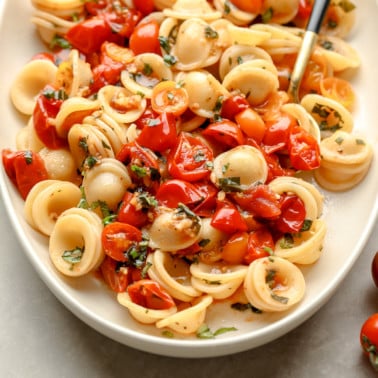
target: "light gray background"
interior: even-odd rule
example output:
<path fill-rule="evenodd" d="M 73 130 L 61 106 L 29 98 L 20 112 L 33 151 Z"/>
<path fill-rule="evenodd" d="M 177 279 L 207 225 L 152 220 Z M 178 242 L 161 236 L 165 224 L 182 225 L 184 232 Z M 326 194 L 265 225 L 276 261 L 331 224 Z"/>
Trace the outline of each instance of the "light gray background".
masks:
<path fill-rule="evenodd" d="M 150 378 L 154 377 L 175 378 L 195 377 L 200 378 L 251 377 L 255 378 L 286 377 L 304 378 L 309 377 L 337 377 L 352 378 L 377 376 L 362 353 L 359 344 L 359 334 L 361 326 L 367 317 L 378 310 L 378 289 L 374 286 L 370 273 L 370 266 L 373 255 L 378 248 L 378 222 L 360 257 L 334 296 L 319 312 L 295 330 L 277 340 L 258 348 L 231 356 L 205 359 L 178 359 L 152 355 L 121 345 L 94 331 L 74 316 L 58 301 L 41 280 L 25 256 L 7 217 L 3 202 L 0 196 L 0 377 L 107 377 Z"/>

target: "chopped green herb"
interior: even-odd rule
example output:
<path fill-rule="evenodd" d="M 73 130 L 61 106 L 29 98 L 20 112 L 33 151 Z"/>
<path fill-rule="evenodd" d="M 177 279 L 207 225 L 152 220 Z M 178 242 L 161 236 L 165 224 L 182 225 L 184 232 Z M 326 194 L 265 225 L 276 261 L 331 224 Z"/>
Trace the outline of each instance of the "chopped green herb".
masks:
<path fill-rule="evenodd" d="M 335 139 L 335 143 L 338 143 L 336 144 L 341 145 L 343 143 L 344 139 L 343 137 L 338 137 Z"/>
<path fill-rule="evenodd" d="M 224 14 L 230 14 L 231 10 L 231 7 L 229 1 L 225 1 L 224 6 Z"/>
<path fill-rule="evenodd" d="M 219 178 L 218 180 L 218 184 L 221 189 L 222 190 L 226 192 L 237 192 L 241 191 L 240 181 L 240 177 L 226 177 L 224 178 Z"/>
<path fill-rule="evenodd" d="M 271 293 L 271 297 L 275 300 L 283 304 L 287 304 L 289 300 L 289 298 L 281 296 L 279 296 L 273 293 Z"/>
<path fill-rule="evenodd" d="M 59 100 L 65 100 L 69 97 L 68 96 L 63 89 L 55 90 L 54 90 L 50 88 L 47 88 L 42 91 L 42 95 L 48 99 Z"/>
<path fill-rule="evenodd" d="M 57 34 L 51 39 L 49 46 L 52 50 L 57 47 L 63 49 L 71 49 L 72 47 L 72 45 L 63 37 Z"/>
<path fill-rule="evenodd" d="M 163 59 L 165 63 L 169 66 L 173 66 L 177 61 L 177 60 L 173 55 L 167 54 L 163 56 Z"/>
<path fill-rule="evenodd" d="M 213 332 L 210 329 L 206 324 L 202 324 L 197 331 L 196 336 L 199 338 L 206 339 L 210 339 L 227 332 L 234 331 L 238 330 L 234 327 L 224 327 L 220 328 Z"/>
<path fill-rule="evenodd" d="M 141 276 L 143 279 L 147 277 L 147 273 L 149 269 L 152 265 L 152 263 L 148 262 L 147 262 L 143 268 L 141 272 Z"/>
<path fill-rule="evenodd" d="M 133 163 L 130 167 L 131 171 L 136 174 L 137 177 L 142 178 L 146 176 L 147 176 L 147 168 L 145 167 L 141 167 L 137 165 L 133 165 Z"/>
<path fill-rule="evenodd" d="M 262 22 L 265 23 L 269 23 L 271 20 L 273 16 L 273 8 L 269 7 L 271 8 L 269 8 L 261 15 L 262 19 Z"/>
<path fill-rule="evenodd" d="M 146 63 L 144 63 L 143 72 L 146 76 L 150 76 L 153 72 L 153 70 L 150 64 Z"/>
<path fill-rule="evenodd" d="M 262 312 L 263 311 L 255 307 L 249 303 L 240 303 L 239 302 L 231 304 L 231 308 L 236 310 L 239 311 L 243 311 L 250 310 L 254 313 L 261 314 Z"/>
<path fill-rule="evenodd" d="M 303 223 L 302 227 L 300 231 L 302 232 L 309 231 L 311 229 L 313 222 L 313 221 L 309 219 L 305 219 Z"/>
<path fill-rule="evenodd" d="M 227 163 L 226 165 L 225 163 L 222 167 L 222 173 L 225 174 L 229 168 L 230 164 L 231 163 Z"/>
<path fill-rule="evenodd" d="M 170 54 L 171 50 L 171 48 L 168 37 L 160 36 L 158 37 L 160 46 L 167 54 Z"/>
<path fill-rule="evenodd" d="M 71 250 L 67 250 L 63 252 L 62 257 L 63 260 L 71 264 L 72 264 L 71 268 L 73 268 L 73 265 L 78 263 L 80 263 L 81 260 L 84 252 L 84 247 L 79 247 L 77 246 Z"/>
<path fill-rule="evenodd" d="M 217 39 L 219 36 L 216 30 L 212 29 L 210 26 L 206 26 L 205 29 L 205 37 L 209 39 Z"/>
<path fill-rule="evenodd" d="M 355 140 L 357 145 L 365 145 L 366 144 L 364 140 L 359 138 L 356 138 Z"/>
<path fill-rule="evenodd" d="M 354 4 L 347 0 L 343 0 L 338 3 L 338 6 L 342 8 L 344 12 L 348 13 L 354 10 L 356 6 Z"/>
<path fill-rule="evenodd" d="M 240 56 L 237 57 L 237 62 L 239 65 L 243 63 L 243 58 Z"/>
<path fill-rule="evenodd" d="M 158 206 L 158 202 L 155 197 L 147 192 L 140 192 L 139 194 L 138 192 L 137 199 L 138 203 L 142 206 L 142 209 L 147 209 L 154 208 Z"/>
<path fill-rule="evenodd" d="M 202 246 L 202 248 L 209 244 L 211 241 L 210 239 L 201 239 L 198 243 L 201 248 Z"/>
<path fill-rule="evenodd" d="M 333 50 L 333 43 L 331 41 L 325 40 L 321 42 L 320 41 L 320 46 L 327 50 Z"/>
<path fill-rule="evenodd" d="M 28 150 L 24 151 L 24 156 L 26 164 L 28 165 L 32 164 L 33 160 L 33 155 L 32 151 Z"/>
<path fill-rule="evenodd" d="M 165 329 L 162 333 L 163 336 L 169 338 L 174 338 L 174 333 L 170 331 L 166 330 Z"/>
<path fill-rule="evenodd" d="M 286 233 L 280 241 L 280 247 L 283 249 L 289 249 L 293 247 L 294 245 L 294 241 L 293 237 L 290 233 Z"/>

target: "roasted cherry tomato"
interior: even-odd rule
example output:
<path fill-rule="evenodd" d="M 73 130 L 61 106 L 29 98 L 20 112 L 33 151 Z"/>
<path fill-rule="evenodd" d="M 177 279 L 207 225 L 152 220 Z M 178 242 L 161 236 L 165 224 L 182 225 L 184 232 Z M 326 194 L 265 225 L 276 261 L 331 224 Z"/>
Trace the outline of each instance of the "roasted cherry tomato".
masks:
<path fill-rule="evenodd" d="M 218 190 L 212 183 L 204 181 L 205 182 L 195 182 L 194 184 L 196 188 L 201 194 L 201 200 L 199 204 L 193 208 L 193 211 L 199 216 L 207 217 L 211 217 L 216 207 L 216 201 Z"/>
<path fill-rule="evenodd" d="M 113 291 L 118 293 L 121 292 L 125 292 L 127 287 L 129 283 L 129 268 L 125 266 L 108 256 L 105 257 L 99 268 L 102 276 L 105 282 L 110 288 Z"/>
<path fill-rule="evenodd" d="M 125 262 L 128 260 L 126 252 L 142 240 L 142 234 L 140 230 L 133 226 L 125 223 L 118 222 L 114 222 L 107 225 L 103 228 L 102 235 L 102 243 L 105 253 L 116 261 Z"/>
<path fill-rule="evenodd" d="M 139 11 L 132 9 L 127 9 L 123 8 L 119 11 L 116 9 L 110 12 L 106 12 L 101 15 L 105 20 L 111 29 L 113 34 L 114 34 L 118 37 L 130 38 L 135 28 L 141 19 L 143 17 Z M 123 39 L 118 38 L 119 42 Z M 109 40 L 112 41 L 111 37 Z"/>
<path fill-rule="evenodd" d="M 235 122 L 239 125 L 241 130 L 249 137 L 254 139 L 257 143 L 261 143 L 264 136 L 266 127 L 264 122 L 258 113 L 253 109 L 249 107 L 235 115 Z"/>
<path fill-rule="evenodd" d="M 247 252 L 248 240 L 248 232 L 237 232 L 232 235 L 221 249 L 222 260 L 229 264 L 235 265 L 242 264 L 244 260 L 244 256 L 245 256 Z"/>
<path fill-rule="evenodd" d="M 244 144 L 244 137 L 239 125 L 232 121 L 225 119 L 216 122 L 210 123 L 202 133 L 203 136 L 212 139 L 221 144 L 221 146 L 231 148 Z"/>
<path fill-rule="evenodd" d="M 55 118 L 59 111 L 63 101 L 59 96 L 59 91 L 47 86 L 38 97 L 33 113 L 33 123 L 35 131 L 39 138 L 48 148 L 57 149 L 67 145 L 66 139 L 59 137 L 55 125 L 51 123 L 51 120 Z"/>
<path fill-rule="evenodd" d="M 362 348 L 364 352 L 369 358 L 370 362 L 376 371 L 378 371 L 378 312 L 369 317 L 361 327 L 360 336 L 360 341 Z"/>
<path fill-rule="evenodd" d="M 213 227 L 224 232 L 232 234 L 238 231 L 247 231 L 248 227 L 245 220 L 244 220 L 236 206 L 226 199 L 222 201 L 218 201 L 216 209 L 210 223 Z"/>
<path fill-rule="evenodd" d="M 136 9 L 142 13 L 144 17 L 145 16 L 148 15 L 153 12 L 155 8 L 153 0 L 134 0 L 132 1 Z"/>
<path fill-rule="evenodd" d="M 106 0 L 85 0 L 84 5 L 86 11 L 91 15 L 95 16 L 104 11 L 108 5 L 108 1 Z"/>
<path fill-rule="evenodd" d="M 221 113 L 221 117 L 224 118 L 231 120 L 234 120 L 234 118 L 237 114 L 250 107 L 249 103 L 248 102 L 244 96 L 235 94 L 229 97 L 222 102 Z"/>
<path fill-rule="evenodd" d="M 2 162 L 7 175 L 12 182 L 17 188 L 22 198 L 25 199 L 34 185 L 40 181 L 48 179 L 48 174 L 43 160 L 36 152 L 30 151 L 18 151 L 14 152 L 8 149 L 4 149 L 2 152 Z"/>
<path fill-rule="evenodd" d="M 297 170 L 311 170 L 319 168 L 321 159 L 320 154 L 320 148 L 318 143 L 316 139 L 310 134 L 305 130 L 299 126 L 292 127 L 289 137 L 288 145 L 288 149 L 291 165 Z"/>
<path fill-rule="evenodd" d="M 136 140 L 142 147 L 146 147 L 154 151 L 159 152 L 163 152 L 175 146 L 177 141 L 177 136 L 176 119 L 172 113 L 163 112 L 156 118 L 150 119 L 143 128 L 138 136 Z"/>
<path fill-rule="evenodd" d="M 160 186 L 156 194 L 156 199 L 163 205 L 167 206 L 171 208 L 176 208 L 180 202 L 189 207 L 200 202 L 203 198 L 200 191 L 192 183 L 177 179 L 173 179 L 165 182 Z"/>
<path fill-rule="evenodd" d="M 371 268 L 371 272 L 373 280 L 377 288 L 378 286 L 378 252 L 376 252 L 372 261 Z"/>
<path fill-rule="evenodd" d="M 137 304 L 146 308 L 154 310 L 162 310 L 169 309 L 175 306 L 175 303 L 171 296 L 156 282 L 148 279 L 142 279 L 128 286 L 127 291 L 132 301 Z"/>
<path fill-rule="evenodd" d="M 310 15 L 312 11 L 313 4 L 313 0 L 299 0 L 299 4 L 298 9 L 297 16 L 304 20 L 308 20 Z"/>
<path fill-rule="evenodd" d="M 129 224 L 138 228 L 142 227 L 147 223 L 148 219 L 147 209 L 144 209 L 142 205 L 139 203 L 138 197 L 138 193 L 132 193 L 127 191 L 124 196 L 121 202 L 117 215 L 117 220 L 120 222 Z"/>
<path fill-rule="evenodd" d="M 244 257 L 244 263 L 249 264 L 253 261 L 259 258 L 269 256 L 271 251 L 273 251 L 274 247 L 274 243 L 273 238 L 269 230 L 264 227 L 250 233 L 248 239 L 247 247 L 247 251 Z"/>
<path fill-rule="evenodd" d="M 213 151 L 198 137 L 193 136 L 190 134 L 182 131 L 179 135 L 178 142 L 168 155 L 168 170 L 172 177 L 192 182 L 193 181 L 197 181 L 208 177 L 210 173 L 210 168 L 208 163 L 213 161 Z"/>
<path fill-rule="evenodd" d="M 239 9 L 245 12 L 256 14 L 259 14 L 262 10 L 263 0 L 230 0 L 232 4 L 233 4 Z"/>
<path fill-rule="evenodd" d="M 331 76 L 333 77 L 327 77 L 320 80 L 320 93 L 324 96 L 328 98 L 332 99 L 344 105 L 347 109 L 352 110 L 355 100 L 355 96 L 354 91 L 351 85 L 347 80 L 340 78 Z"/>
<path fill-rule="evenodd" d="M 153 19 L 147 22 L 141 22 L 133 31 L 130 37 L 129 44 L 130 48 L 135 54 L 150 53 L 161 54 L 160 43 L 158 38 L 159 36 L 159 25 L 157 21 Z"/>
<path fill-rule="evenodd" d="M 281 201 L 280 207 L 281 213 L 278 219 L 274 223 L 276 228 L 280 231 L 284 233 L 291 233 L 298 232 L 302 229 L 304 221 L 305 221 L 306 213 L 305 207 L 303 202 L 298 196 L 294 195 L 283 195 Z"/>
<path fill-rule="evenodd" d="M 276 218 L 281 214 L 280 203 L 277 197 L 275 192 L 267 185 L 258 185 L 244 191 L 235 193 L 233 196 L 234 199 L 239 205 L 243 210 L 247 210 L 252 213 L 259 218 L 272 219 Z"/>
<path fill-rule="evenodd" d="M 188 108 L 189 101 L 189 97 L 186 89 L 178 85 L 176 82 L 167 80 L 159 83 L 154 87 L 152 91 L 151 102 L 152 109 L 156 112 L 160 114 L 166 112 L 171 113 L 175 116 L 179 116 L 183 114 Z"/>

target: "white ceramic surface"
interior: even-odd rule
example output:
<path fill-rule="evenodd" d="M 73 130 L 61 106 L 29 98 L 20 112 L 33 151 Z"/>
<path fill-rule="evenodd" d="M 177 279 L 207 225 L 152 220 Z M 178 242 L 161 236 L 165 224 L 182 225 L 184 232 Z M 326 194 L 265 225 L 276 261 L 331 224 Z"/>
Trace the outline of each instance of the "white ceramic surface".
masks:
<path fill-rule="evenodd" d="M 356 189 L 343 193 L 334 194 L 325 192 L 326 201 L 324 215 L 329 228 L 322 257 L 314 266 L 304 269 L 307 286 L 306 296 L 299 306 L 286 314 L 258 315 L 237 312 L 229 309 L 229 305 L 216 306 L 208 314 L 207 322 L 211 329 L 234 326 L 239 331 L 227 333 L 210 340 L 177 337 L 170 339 L 164 337 L 153 327 L 140 325 L 131 319 L 125 309 L 118 305 L 114 296 L 98 280 L 91 276 L 79 279 L 68 279 L 58 274 L 49 261 L 47 250 L 47 240 L 29 227 L 23 217 L 23 203 L 1 169 L 0 186 L 8 214 L 28 257 L 39 275 L 54 294 L 77 316 L 98 331 L 117 341 L 135 348 L 162 355 L 181 357 L 205 357 L 225 355 L 253 348 L 275 339 L 293 329 L 317 311 L 333 294 L 358 257 L 372 229 L 378 210 L 378 118 L 376 94 L 378 75 L 375 66 L 378 56 L 374 39 L 378 32 L 376 18 L 378 11 L 376 3 L 372 0 L 358 2 L 357 22 L 349 41 L 359 51 L 363 66 L 353 78 L 353 83 L 358 99 L 355 113 L 355 129 L 367 136 L 375 148 L 375 157 L 368 176 Z M 34 53 L 46 49 L 40 44 L 30 20 L 31 6 L 27 0 L 8 0 L 0 4 L 0 45 L 1 49 L 0 72 L 0 148 L 14 147 L 16 131 L 27 122 L 13 110 L 9 98 L 9 88 L 15 75 Z"/>

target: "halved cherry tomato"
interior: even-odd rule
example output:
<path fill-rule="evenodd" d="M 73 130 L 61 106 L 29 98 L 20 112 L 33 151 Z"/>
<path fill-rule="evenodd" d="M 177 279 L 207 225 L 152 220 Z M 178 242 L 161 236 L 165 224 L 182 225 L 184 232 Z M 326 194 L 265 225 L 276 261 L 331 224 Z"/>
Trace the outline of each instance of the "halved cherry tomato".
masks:
<path fill-rule="evenodd" d="M 142 13 L 144 17 L 145 16 L 148 15 L 153 12 L 155 8 L 153 0 L 134 0 L 132 1 L 136 9 Z"/>
<path fill-rule="evenodd" d="M 108 5 L 108 1 L 106 0 L 85 0 L 84 5 L 85 9 L 89 14 L 94 16 L 97 15 L 103 11 Z"/>
<path fill-rule="evenodd" d="M 212 183 L 204 181 L 205 182 L 195 182 L 194 185 L 201 194 L 201 200 L 199 204 L 192 209 L 195 214 L 199 216 L 208 217 L 212 216 L 216 206 L 216 201 L 218 190 Z"/>
<path fill-rule="evenodd" d="M 250 107 L 249 103 L 248 102 L 245 97 L 241 95 L 236 94 L 227 98 L 222 102 L 221 113 L 221 117 L 224 118 L 231 120 L 234 120 L 235 115 Z"/>
<path fill-rule="evenodd" d="M 320 93 L 320 81 L 328 76 L 328 70 L 329 64 L 325 57 L 321 53 L 314 52 L 311 57 L 306 67 L 300 87 L 300 94 L 303 95 L 307 93 Z"/>
<path fill-rule="evenodd" d="M 159 24 L 156 20 L 152 19 L 147 22 L 141 22 L 133 31 L 130 37 L 129 42 L 129 46 L 136 55 L 144 53 L 153 53 L 161 55 L 160 43 L 158 38 L 159 36 Z"/>
<path fill-rule="evenodd" d="M 163 152 L 175 146 L 177 142 L 177 135 L 176 120 L 173 114 L 168 112 L 164 112 L 156 118 L 150 120 L 143 128 L 138 136 L 136 140 L 141 146 L 146 147 L 154 151 Z"/>
<path fill-rule="evenodd" d="M 298 9 L 297 16 L 304 20 L 308 20 L 312 10 L 313 4 L 313 0 L 299 0 L 299 4 Z"/>
<path fill-rule="evenodd" d="M 127 191 L 124 196 L 117 214 L 117 221 L 129 224 L 138 228 L 142 227 L 146 224 L 148 220 L 148 216 L 147 212 L 142 208 L 136 207 L 137 201 L 137 193 L 133 194 L 133 193 Z"/>
<path fill-rule="evenodd" d="M 344 79 L 336 77 L 327 77 L 320 80 L 320 93 L 324 96 L 335 100 L 345 106 L 347 109 L 352 110 L 354 103 L 355 99 L 355 95 L 352 87 L 350 83 Z"/>
<path fill-rule="evenodd" d="M 253 109 L 249 107 L 235 115 L 235 122 L 239 125 L 241 130 L 249 137 L 253 138 L 257 143 L 261 143 L 265 133 L 266 127 L 264 122 L 258 113 Z"/>
<path fill-rule="evenodd" d="M 236 265 L 238 264 L 242 264 L 245 256 L 247 252 L 248 240 L 248 232 L 237 232 L 231 236 L 226 243 L 221 249 L 222 260 L 227 263 Z"/>
<path fill-rule="evenodd" d="M 43 159 L 36 152 L 30 151 L 12 151 L 9 149 L 4 149 L 2 152 L 2 162 L 7 175 L 12 182 L 17 188 L 22 198 L 25 199 L 34 185 L 40 181 L 48 179 L 48 174 Z"/>
<path fill-rule="evenodd" d="M 127 287 L 129 283 L 129 267 L 123 266 L 118 262 L 110 257 L 106 255 L 102 263 L 101 264 L 99 269 L 104 280 L 111 290 L 118 293 L 125 292 Z"/>
<path fill-rule="evenodd" d="M 361 346 L 364 352 L 369 358 L 369 360 L 375 370 L 378 371 L 378 313 L 375 313 L 368 318 L 364 323 L 361 328 L 360 335 L 360 340 Z"/>
<path fill-rule="evenodd" d="M 233 196 L 234 199 L 243 210 L 247 210 L 253 213 L 257 217 L 267 219 L 273 219 L 278 217 L 281 213 L 280 202 L 275 192 L 267 185 L 258 185 L 244 191 L 235 193 Z"/>
<path fill-rule="evenodd" d="M 257 259 L 262 257 L 266 257 L 270 255 L 270 251 L 273 251 L 274 247 L 274 243 L 273 238 L 271 234 L 267 228 L 263 227 L 259 229 L 250 233 L 248 239 L 247 252 L 244 258 L 244 263 L 249 264 L 253 261 Z"/>
<path fill-rule="evenodd" d="M 137 243 L 142 240 L 142 234 L 140 230 L 133 226 L 125 223 L 118 222 L 114 222 L 107 225 L 103 228 L 101 239 L 103 248 L 105 253 L 112 258 L 117 261 L 124 262 L 128 260 L 126 254 L 129 248 L 133 247 Z"/>
<path fill-rule="evenodd" d="M 39 138 L 48 148 L 57 149 L 67 145 L 66 139 L 59 137 L 55 125 L 50 121 L 55 118 L 58 113 L 63 102 L 64 101 L 55 95 L 59 93 L 53 88 L 47 86 L 38 97 L 33 113 L 33 123 L 35 131 Z"/>
<path fill-rule="evenodd" d="M 318 143 L 316 139 L 310 134 L 305 130 L 299 126 L 295 126 L 291 130 L 289 138 L 288 149 L 290 160 L 293 167 L 298 170 L 311 170 L 319 168 L 321 160 L 320 153 L 320 148 Z"/>
<path fill-rule="evenodd" d="M 156 282 L 149 279 L 144 279 L 135 282 L 127 287 L 127 291 L 132 301 L 137 304 L 146 308 L 156 310 L 163 310 L 172 308 L 175 304 L 175 303 L 171 296 Z"/>
<path fill-rule="evenodd" d="M 101 15 L 105 20 L 110 27 L 114 35 L 115 33 L 117 37 L 120 37 L 130 38 L 134 30 L 141 19 L 142 15 L 138 10 L 122 8 L 118 9 L 114 7 L 110 12 L 106 12 Z M 122 39 L 118 38 L 119 42 Z M 111 41 L 113 39 L 108 39 Z"/>
<path fill-rule="evenodd" d="M 167 80 L 159 83 L 154 87 L 152 91 L 151 102 L 152 109 L 156 112 L 160 114 L 166 112 L 171 113 L 176 116 L 180 116 L 187 110 L 189 102 L 189 97 L 187 92 L 185 88 L 179 86 L 176 82 Z"/>
<path fill-rule="evenodd" d="M 210 168 L 208 163 L 213 161 L 213 152 L 201 139 L 185 132 L 181 132 L 179 135 L 177 144 L 171 151 L 168 156 L 168 170 L 172 177 L 192 182 L 193 181 L 197 181 L 208 177 L 210 173 Z"/>
<path fill-rule="evenodd" d="M 232 234 L 238 231 L 247 231 L 248 227 L 244 219 L 235 205 L 231 202 L 227 200 L 219 201 L 218 200 L 216 210 L 211 220 L 210 224 L 215 228 L 224 232 Z"/>
<path fill-rule="evenodd" d="M 299 232 L 303 225 L 306 216 L 306 212 L 304 204 L 302 200 L 298 196 L 294 195 L 281 195 L 281 203 L 280 205 L 281 213 L 278 219 L 274 221 L 275 227 L 280 231 L 284 233 L 288 233 Z"/>
<path fill-rule="evenodd" d="M 192 183 L 177 179 L 173 179 L 165 182 L 160 186 L 156 194 L 156 199 L 163 205 L 167 206 L 171 208 L 176 208 L 180 202 L 190 207 L 191 205 L 198 204 L 203 198 L 200 191 Z"/>
<path fill-rule="evenodd" d="M 256 14 L 260 14 L 262 10 L 263 0 L 230 0 L 232 4 L 233 4 L 239 9 L 245 12 Z"/>
<path fill-rule="evenodd" d="M 222 145 L 222 146 L 232 148 L 244 144 L 244 137 L 239 125 L 234 122 L 227 119 L 221 119 L 221 120 L 209 124 L 206 128 L 202 133 L 203 136 L 208 137 L 214 140 Z"/>

